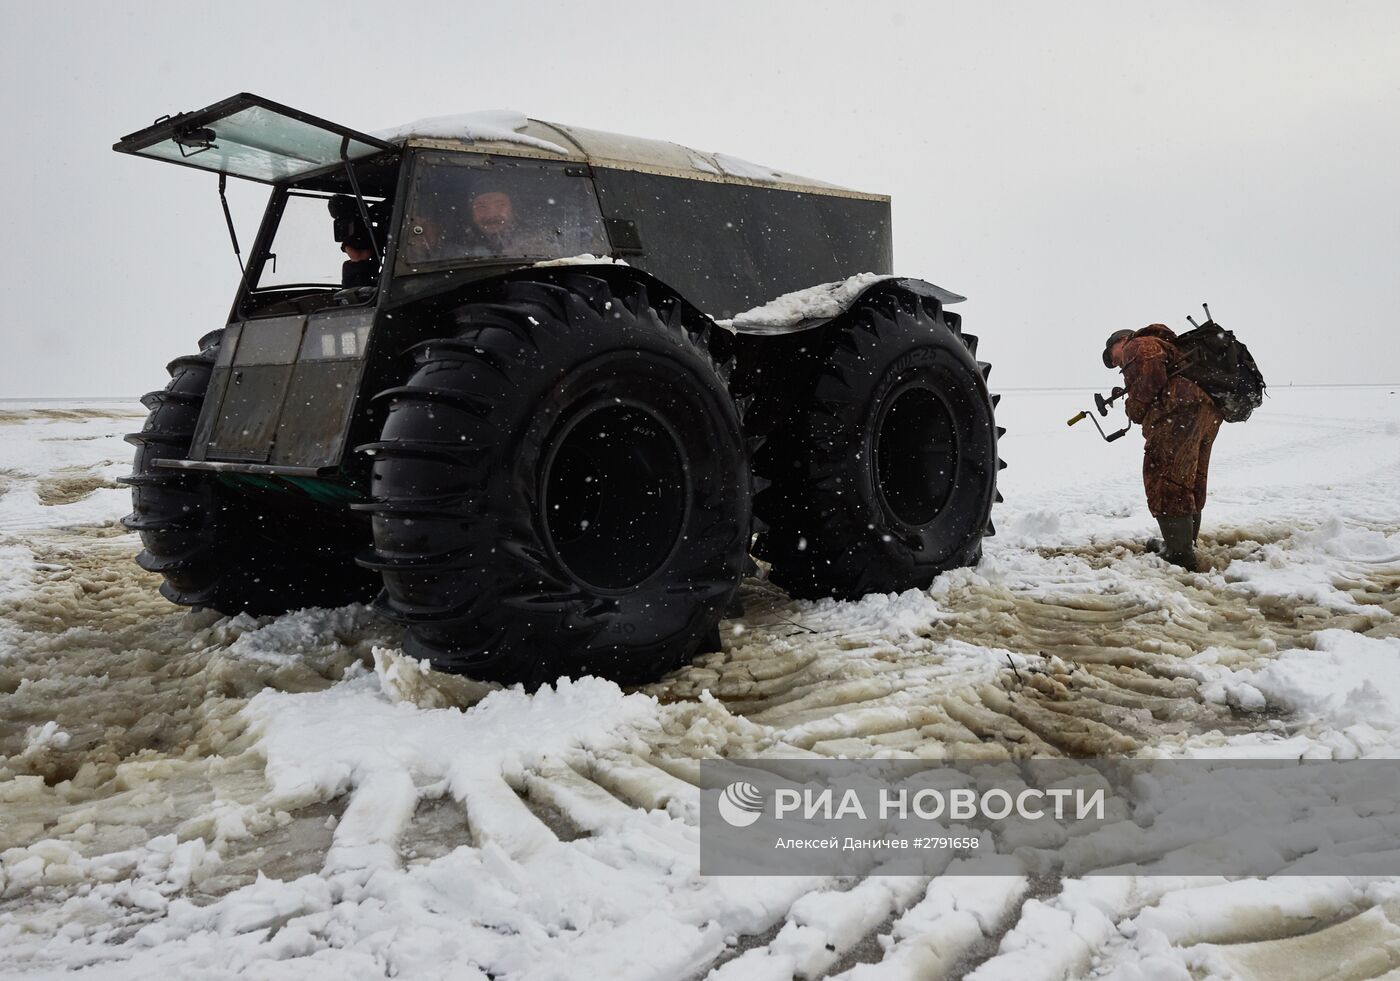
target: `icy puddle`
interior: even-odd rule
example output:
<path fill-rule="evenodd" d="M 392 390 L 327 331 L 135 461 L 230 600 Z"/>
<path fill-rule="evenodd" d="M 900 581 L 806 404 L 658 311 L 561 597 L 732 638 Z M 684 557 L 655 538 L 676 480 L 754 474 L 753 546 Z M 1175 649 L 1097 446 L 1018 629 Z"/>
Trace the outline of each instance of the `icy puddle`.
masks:
<path fill-rule="evenodd" d="M 1221 480 L 1203 549 L 1209 570 L 1189 575 L 1141 553 L 1146 523 L 1131 475 L 1011 497 L 982 566 L 943 575 L 931 590 L 848 602 L 795 603 L 760 580 L 744 584 L 745 617 L 723 624 L 723 649 L 636 693 L 589 678 L 527 696 L 424 673 L 397 654 L 398 634 L 357 607 L 259 620 L 174 612 L 131 560 L 137 543 L 112 523 L 126 508 L 125 493 L 107 486 L 125 467 L 129 408 L 83 405 L 0 412 L 0 867 L 0 974 L 93 968 L 104 977 L 195 976 L 725 979 L 784 978 L 1380 978 L 1400 968 L 1400 884 L 1387 879 L 1030 878 L 1011 865 L 1004 876 L 729 878 L 697 876 L 697 761 L 708 756 L 986 758 L 1091 754 L 1318 756 L 1400 756 L 1400 516 L 1393 498 L 1400 452 L 1377 438 L 1391 405 L 1364 404 L 1351 422 L 1333 419 L 1317 452 L 1352 455 L 1347 484 L 1295 484 L 1287 494 Z M 1231 468 L 1231 432 L 1221 438 L 1219 471 L 1244 478 L 1301 445 L 1291 431 L 1252 424 Z"/>

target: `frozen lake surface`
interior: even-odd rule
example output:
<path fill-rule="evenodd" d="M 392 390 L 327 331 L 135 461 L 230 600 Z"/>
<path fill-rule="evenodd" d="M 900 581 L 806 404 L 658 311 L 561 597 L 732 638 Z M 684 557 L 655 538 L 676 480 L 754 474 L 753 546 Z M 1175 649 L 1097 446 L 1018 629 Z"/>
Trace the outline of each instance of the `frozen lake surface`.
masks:
<path fill-rule="evenodd" d="M 1142 552 L 1153 525 L 1142 498 L 1138 435 L 1110 444 L 1066 418 L 1092 405 L 1088 392 L 1007 392 L 1000 405 L 1004 495 L 981 567 L 943 574 L 929 590 L 844 602 L 794 602 L 761 580 L 745 583 L 746 616 L 722 625 L 723 649 L 637 692 L 589 678 L 532 694 L 500 690 L 464 710 L 462 691 L 401 657 L 397 632 L 357 606 L 259 619 L 183 613 L 131 562 L 139 544 L 115 522 L 127 511 L 128 433 L 145 415 L 136 402 L 0 402 L 0 974 L 48 976 L 85 968 L 104 978 L 197 977 L 764 978 L 1375 978 L 1400 969 L 1400 881 L 1376 878 L 1032 878 L 1028 877 L 702 878 L 697 873 L 697 760 L 713 755 L 954 758 L 1041 755 L 1400 757 L 1400 387 L 1278 389 L 1249 423 L 1224 427 L 1216 445 L 1201 553 L 1209 569 L 1190 575 Z"/>

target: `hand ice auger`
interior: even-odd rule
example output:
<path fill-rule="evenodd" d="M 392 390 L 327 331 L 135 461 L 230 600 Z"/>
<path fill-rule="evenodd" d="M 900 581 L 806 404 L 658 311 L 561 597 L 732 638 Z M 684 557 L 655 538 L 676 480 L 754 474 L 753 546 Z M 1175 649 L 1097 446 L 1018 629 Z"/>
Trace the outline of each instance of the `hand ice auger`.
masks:
<path fill-rule="evenodd" d="M 1112 433 L 1105 433 L 1098 420 L 1086 410 L 1079 413 L 1067 421 L 1067 425 L 1072 426 L 1086 418 L 1091 419 L 1102 438 L 1107 442 L 1112 442 L 1124 436 L 1132 427 L 1131 421 L 1123 428 Z M 1107 397 L 1095 392 L 1094 399 L 1097 410 L 1099 416 L 1106 417 L 1110 406 L 1126 394 L 1126 390 L 1120 387 L 1115 387 Z"/>

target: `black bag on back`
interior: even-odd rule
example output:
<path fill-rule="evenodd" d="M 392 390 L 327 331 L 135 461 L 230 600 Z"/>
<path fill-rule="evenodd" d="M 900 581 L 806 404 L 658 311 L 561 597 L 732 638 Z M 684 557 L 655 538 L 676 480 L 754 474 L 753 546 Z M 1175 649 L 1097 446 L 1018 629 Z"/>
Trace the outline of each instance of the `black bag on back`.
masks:
<path fill-rule="evenodd" d="M 1214 401 L 1226 422 L 1244 422 L 1262 403 L 1266 388 L 1266 383 L 1247 347 L 1231 332 L 1221 327 L 1211 319 L 1197 327 L 1178 336 L 1174 343 L 1184 357 L 1177 372 L 1200 386 Z"/>

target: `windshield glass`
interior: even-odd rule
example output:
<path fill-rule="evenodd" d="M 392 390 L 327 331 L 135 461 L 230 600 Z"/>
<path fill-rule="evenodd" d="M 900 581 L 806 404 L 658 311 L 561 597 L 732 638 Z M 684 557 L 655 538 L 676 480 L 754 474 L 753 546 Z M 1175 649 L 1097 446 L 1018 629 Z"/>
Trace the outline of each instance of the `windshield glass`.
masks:
<path fill-rule="evenodd" d="M 399 272 L 415 272 L 464 261 L 487 259 L 544 259 L 608 253 L 609 247 L 595 194 L 584 169 L 577 165 L 446 152 L 425 152 L 417 160 L 403 226 L 397 268 Z"/>
<path fill-rule="evenodd" d="M 338 289 L 344 286 L 371 285 L 377 281 L 377 267 L 368 239 L 364 234 L 357 203 L 349 196 L 292 190 L 288 195 L 267 256 L 255 287 L 261 289 L 294 285 L 323 286 Z M 381 254 L 384 248 L 387 223 L 380 221 L 389 205 L 373 197 L 366 197 Z"/>
<path fill-rule="evenodd" d="M 243 110 L 178 127 L 172 137 L 131 152 L 256 180 L 274 182 L 333 165 L 340 161 L 342 140 L 353 132 L 310 118 L 292 118 L 281 107 L 253 105 Z M 350 137 L 345 152 L 351 160 L 376 153 L 381 148 Z M 240 97 L 229 103 L 248 101 Z M 199 121 L 205 112 L 193 115 Z"/>

